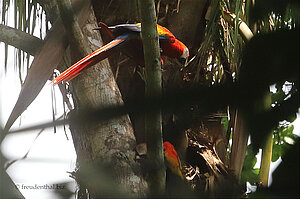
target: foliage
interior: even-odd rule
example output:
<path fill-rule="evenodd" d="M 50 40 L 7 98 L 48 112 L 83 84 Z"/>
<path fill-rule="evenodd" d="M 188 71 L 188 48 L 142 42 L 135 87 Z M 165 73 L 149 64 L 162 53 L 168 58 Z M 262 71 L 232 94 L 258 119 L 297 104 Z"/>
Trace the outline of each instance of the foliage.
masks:
<path fill-rule="evenodd" d="M 272 157 L 272 162 L 274 162 L 278 160 L 278 158 L 283 156 L 290 148 L 296 141 L 298 137 L 297 135 L 293 134 L 294 126 L 288 122 L 282 122 L 274 131 Z"/>
<path fill-rule="evenodd" d="M 1 24 L 12 26 L 12 27 L 27 33 L 31 35 L 35 35 L 42 39 L 45 35 L 44 29 L 48 29 L 47 19 L 44 19 L 42 16 L 44 12 L 43 7 L 41 7 L 37 0 L 13 0 L 15 1 L 9 0 L 0 0 L 1 12 Z M 21 84 L 23 83 L 24 79 L 22 76 L 22 70 L 26 69 L 25 71 L 29 69 L 30 63 L 30 56 L 28 53 L 15 48 L 16 58 L 15 66 L 18 70 Z M 6 71 L 7 63 L 8 44 L 5 44 L 5 51 L 4 68 Z M 13 19 L 8 11 L 9 7 L 14 6 Z M 40 29 L 37 32 L 37 26 Z"/>
<path fill-rule="evenodd" d="M 257 155 L 254 151 L 251 144 L 249 145 L 248 145 L 244 162 L 243 168 L 242 170 L 241 181 L 245 183 L 246 182 L 248 181 L 249 182 L 252 184 L 255 184 L 257 181 L 258 183 L 258 177 L 259 169 L 254 169 L 254 167 L 257 161 L 256 155 Z"/>
<path fill-rule="evenodd" d="M 273 143 L 272 162 L 276 161 L 286 153 L 291 146 L 293 144 L 294 144 L 298 136 L 294 134 L 293 135 L 294 126 L 290 123 L 293 122 L 296 118 L 296 114 L 293 114 L 285 120 L 279 123 L 278 127 L 273 130 Z M 281 82 L 276 84 L 275 83 L 276 92 L 271 94 L 272 102 L 273 106 L 279 104 L 291 96 L 291 94 L 295 93 L 297 89 L 294 83 L 288 82 Z"/>
<path fill-rule="evenodd" d="M 258 22 L 261 26 L 261 27 L 265 26 L 265 30 L 274 30 L 284 28 L 288 25 L 289 28 L 294 27 L 295 23 L 299 25 L 300 6 L 299 1 L 291 0 L 282 1 L 280 0 L 275 0 L 271 1 L 270 0 L 266 1 L 257 1 L 255 5 L 252 9 L 250 13 L 251 13 L 251 23 Z M 275 25 L 275 29 L 271 28 L 274 27 Z"/>
<path fill-rule="evenodd" d="M 228 127 L 229 124 L 227 123 L 229 122 L 228 117 L 223 117 L 221 120 L 221 124 L 224 126 L 224 130 L 227 131 Z"/>
<path fill-rule="evenodd" d="M 279 82 L 275 84 L 276 92 L 271 95 L 272 101 L 272 106 L 275 106 L 290 98 L 291 96 L 292 95 L 300 91 L 297 89 L 299 83 L 297 81 L 291 82 L 286 81 L 284 82 Z M 287 121 L 291 123 L 292 122 L 296 119 L 296 114 L 292 114 L 290 117 L 286 118 Z M 286 124 L 285 127 L 287 127 Z"/>
<path fill-rule="evenodd" d="M 299 165 L 300 161 L 299 156 L 299 145 L 300 143 L 298 138 L 295 143 L 295 144 L 291 146 L 287 153 L 282 156 L 282 161 L 281 163 L 272 174 L 273 180 L 272 185 L 268 188 L 258 189 L 255 194 L 251 194 L 249 198 L 299 198 L 299 179 L 300 175 L 299 170 Z"/>

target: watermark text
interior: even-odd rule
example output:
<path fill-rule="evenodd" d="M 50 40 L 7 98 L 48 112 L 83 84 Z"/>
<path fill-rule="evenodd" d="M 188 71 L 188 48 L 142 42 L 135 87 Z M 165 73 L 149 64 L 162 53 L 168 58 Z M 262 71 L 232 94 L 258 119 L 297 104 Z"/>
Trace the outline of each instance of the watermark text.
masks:
<path fill-rule="evenodd" d="M 64 184 L 41 184 L 43 185 L 35 184 L 27 184 L 17 183 L 16 186 L 18 189 L 22 189 L 24 190 L 29 189 L 27 190 L 33 189 L 37 190 L 42 189 L 40 190 L 45 189 L 61 190 L 66 188 L 66 185 Z"/>

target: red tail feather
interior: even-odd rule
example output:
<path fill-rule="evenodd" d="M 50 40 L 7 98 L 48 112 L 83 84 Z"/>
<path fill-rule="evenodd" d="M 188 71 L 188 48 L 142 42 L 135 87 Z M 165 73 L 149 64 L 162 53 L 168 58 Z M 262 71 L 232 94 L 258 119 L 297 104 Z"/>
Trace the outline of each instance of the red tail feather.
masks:
<path fill-rule="evenodd" d="M 91 54 L 82 59 L 73 65 L 65 71 L 60 75 L 50 82 L 54 85 L 61 83 L 63 81 L 69 81 L 79 75 L 81 71 L 95 64 L 108 57 L 113 51 L 113 49 L 124 41 L 125 41 L 125 38 L 117 38 L 99 49 L 95 51 Z"/>

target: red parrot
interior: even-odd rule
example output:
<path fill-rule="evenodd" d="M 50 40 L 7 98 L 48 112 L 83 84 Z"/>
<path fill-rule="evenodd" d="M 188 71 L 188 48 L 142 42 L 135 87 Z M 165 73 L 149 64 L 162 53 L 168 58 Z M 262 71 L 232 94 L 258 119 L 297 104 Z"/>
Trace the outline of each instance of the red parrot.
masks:
<path fill-rule="evenodd" d="M 181 164 L 176 151 L 174 147 L 171 143 L 166 141 L 166 142 L 163 143 L 164 155 L 166 159 L 167 168 L 169 168 L 172 173 L 179 176 L 179 177 L 183 179 L 183 175 L 181 171 Z"/>
<path fill-rule="evenodd" d="M 112 41 L 85 57 L 70 67 L 60 75 L 54 79 L 50 82 L 54 85 L 61 83 L 63 81 L 67 82 L 79 75 L 83 70 L 95 64 L 108 57 L 118 49 L 128 56 L 134 59 L 139 65 L 144 65 L 142 43 L 140 35 L 141 31 L 141 23 L 133 24 L 124 24 L 108 27 L 103 23 L 99 23 L 99 27 L 95 29 L 100 31 L 108 35 Z M 168 29 L 161 26 L 157 24 L 157 29 L 159 37 L 159 42 L 162 56 L 167 56 L 171 58 L 175 58 L 182 59 L 186 60 L 189 56 L 189 52 L 188 48 L 171 33 Z"/>

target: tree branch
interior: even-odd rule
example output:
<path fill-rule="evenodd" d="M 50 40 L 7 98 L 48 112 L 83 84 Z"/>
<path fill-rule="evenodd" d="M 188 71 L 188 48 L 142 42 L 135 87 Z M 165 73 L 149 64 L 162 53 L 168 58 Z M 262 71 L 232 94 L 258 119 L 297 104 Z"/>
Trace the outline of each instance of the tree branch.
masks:
<path fill-rule="evenodd" d="M 243 38 L 245 41 L 249 41 L 253 36 L 253 34 L 252 32 L 246 23 L 239 18 L 238 21 L 238 30 L 240 34 Z M 234 13 L 230 13 L 226 11 L 223 11 L 223 16 L 224 20 L 232 26 L 234 27 L 234 23 L 236 19 L 236 15 Z"/>
<path fill-rule="evenodd" d="M 17 29 L 13 28 L 0 24 L 0 41 L 4 42 L 8 44 L 24 51 L 34 56 L 41 48 L 42 47 L 44 42 L 40 39 L 34 36 Z"/>
<path fill-rule="evenodd" d="M 245 156 L 247 148 L 248 138 L 250 133 L 248 129 L 246 128 L 245 127 L 245 116 L 240 109 L 237 108 L 235 111 L 235 115 L 234 122 L 232 137 L 232 147 L 230 157 L 230 162 L 229 166 L 230 168 L 237 177 L 239 179 L 240 179 Z M 232 26 L 234 27 L 235 21 L 235 20 L 238 20 L 238 30 L 245 42 L 249 42 L 252 37 L 253 37 L 253 33 L 252 32 L 245 22 L 244 22 L 240 19 L 235 19 L 238 17 L 233 13 L 228 12 L 224 10 L 222 11 L 224 20 Z"/>
<path fill-rule="evenodd" d="M 162 93 L 162 78 L 159 43 L 156 22 L 157 21 L 156 17 L 154 0 L 140 0 L 139 3 L 142 26 L 141 29 L 141 36 L 143 44 L 144 55 L 145 63 L 145 93 L 146 97 L 156 97 L 160 98 Z M 162 143 L 162 120 L 161 109 L 145 113 L 145 128 L 147 143 L 147 157 L 149 161 L 150 165 L 149 165 L 151 172 L 149 176 L 148 183 L 149 188 L 150 196 L 158 196 L 164 193 L 165 187 L 166 171 L 164 165 L 164 159 Z"/>
<path fill-rule="evenodd" d="M 59 14 L 59 13 L 56 0 L 36 0 L 42 7 L 45 10 L 47 18 L 53 25 L 58 18 Z"/>
<path fill-rule="evenodd" d="M 61 0 L 57 1 L 61 19 L 63 19 L 63 22 L 66 30 L 69 34 L 68 38 L 72 49 L 76 50 L 79 54 L 78 55 L 79 57 L 83 57 L 87 55 L 89 51 L 87 47 L 84 42 L 85 41 L 84 36 L 81 30 L 78 22 L 73 10 L 70 0 Z"/>

